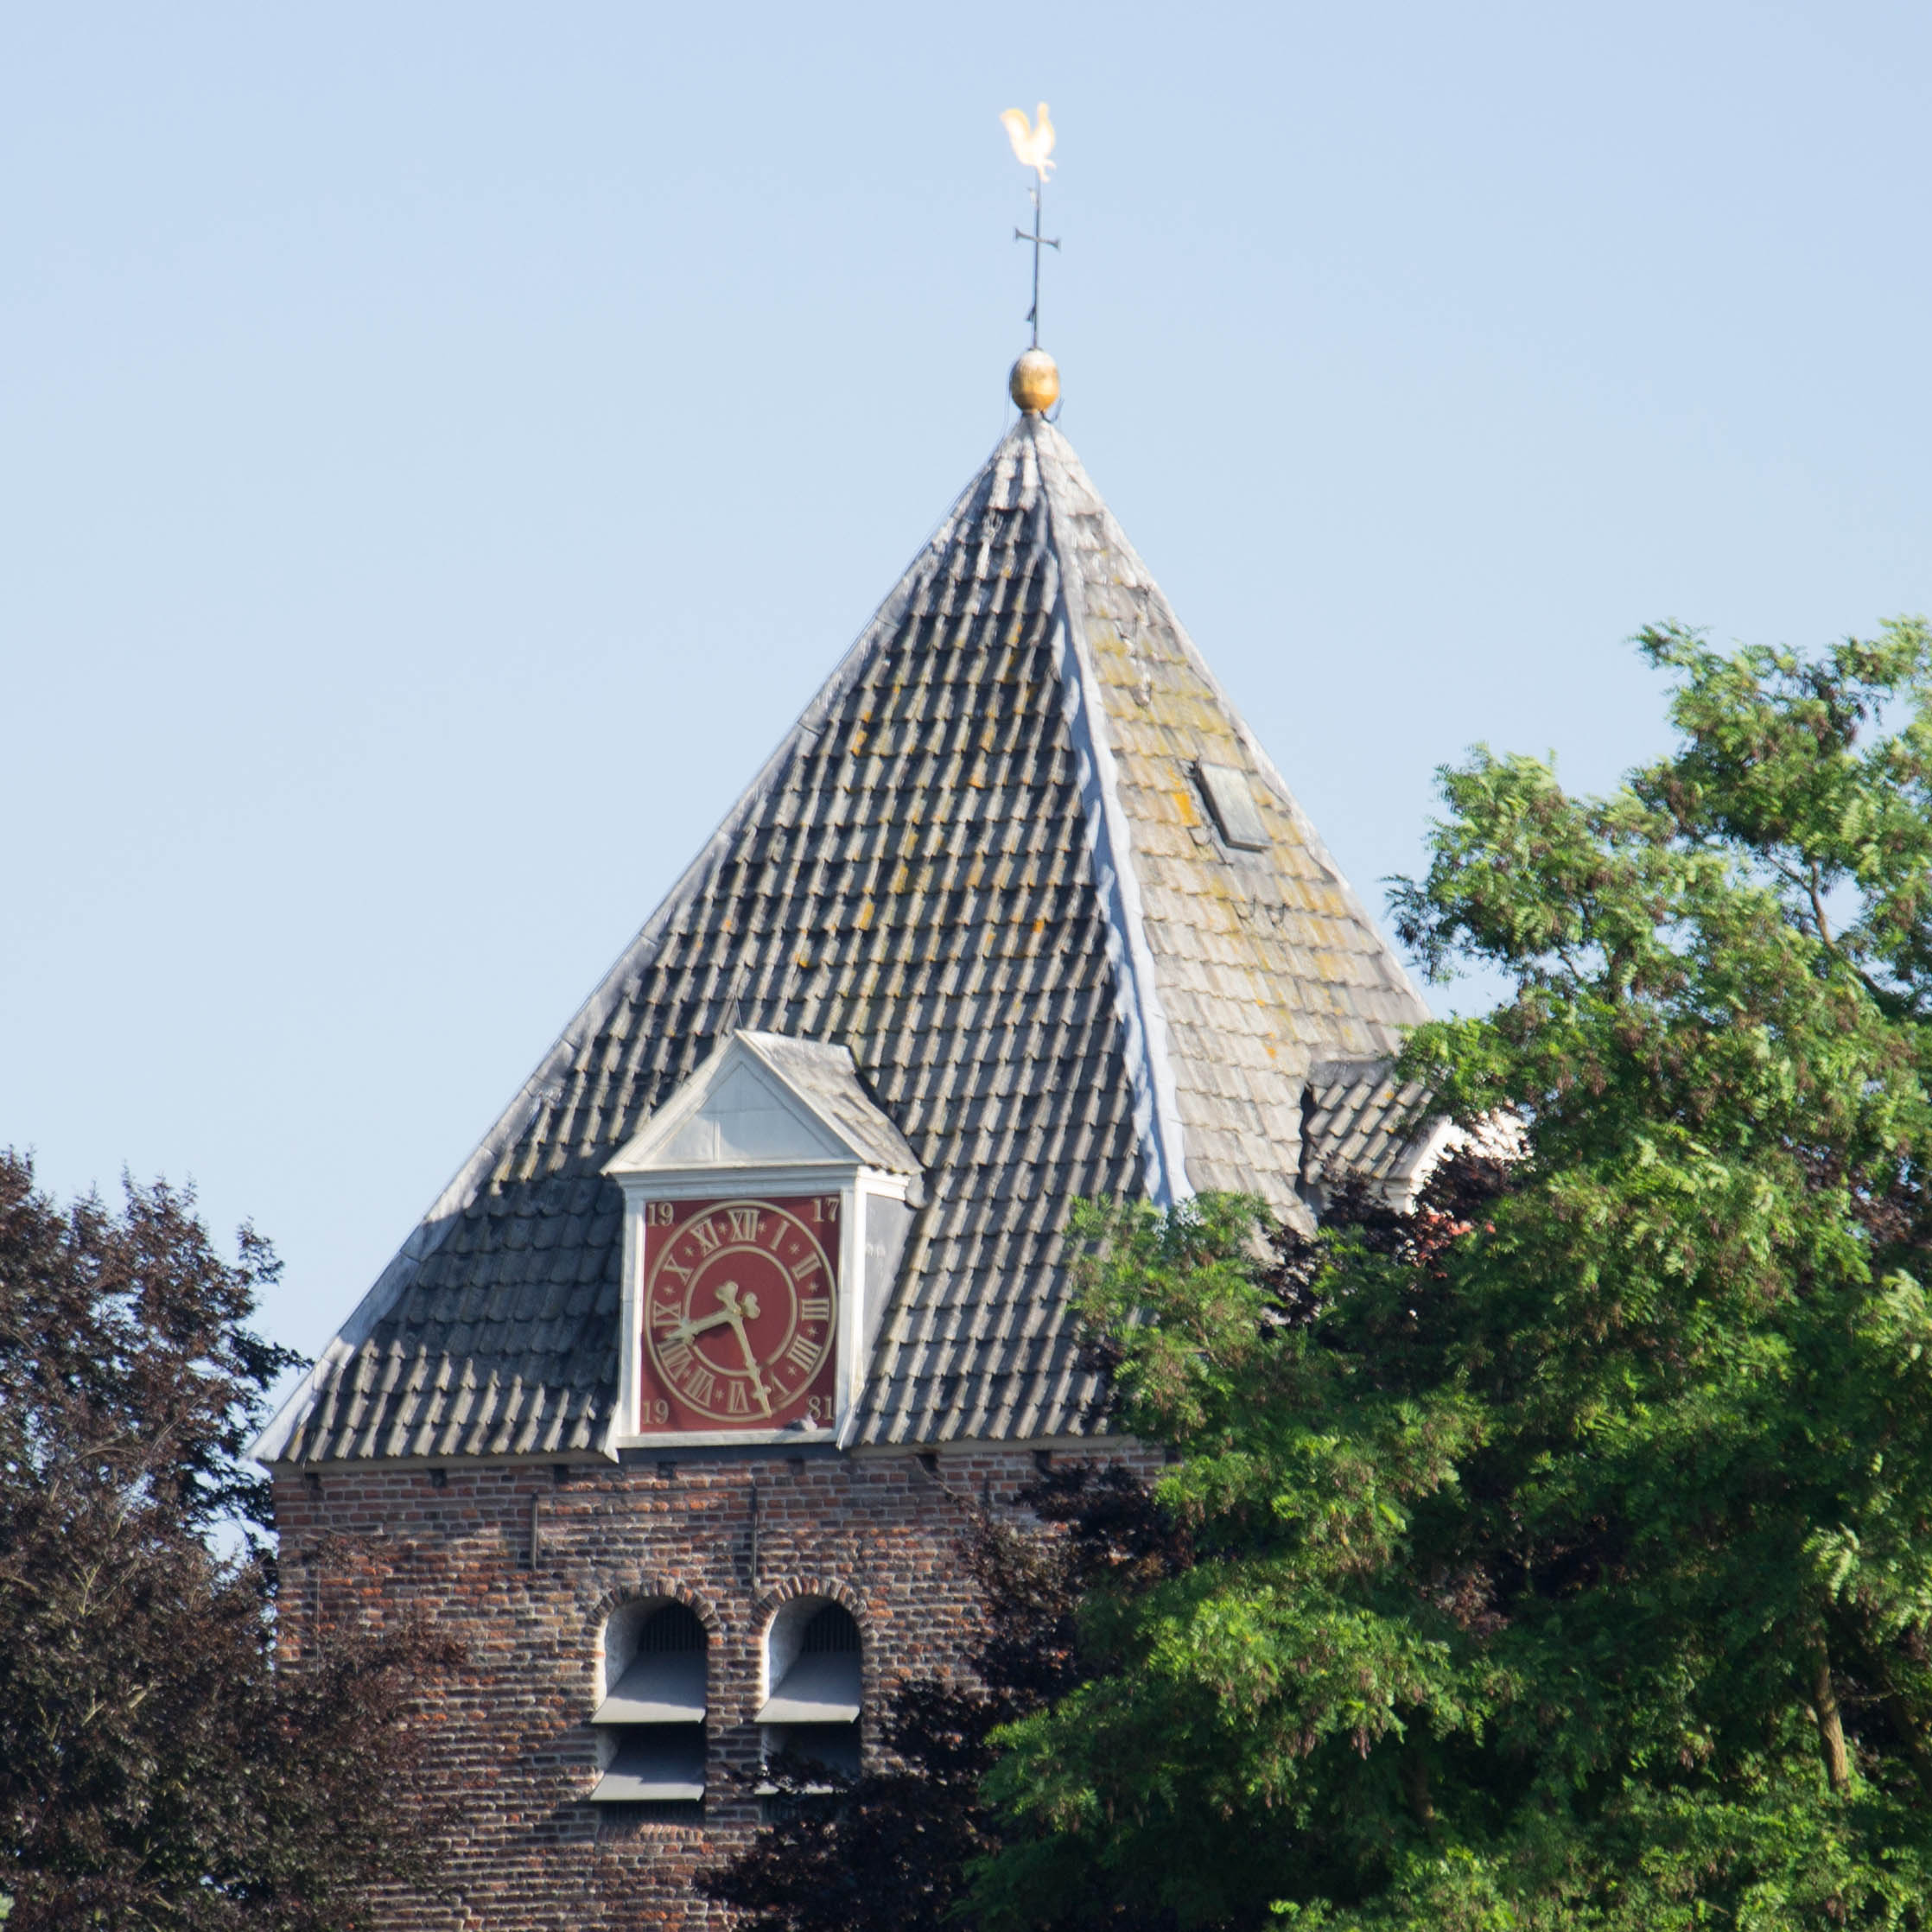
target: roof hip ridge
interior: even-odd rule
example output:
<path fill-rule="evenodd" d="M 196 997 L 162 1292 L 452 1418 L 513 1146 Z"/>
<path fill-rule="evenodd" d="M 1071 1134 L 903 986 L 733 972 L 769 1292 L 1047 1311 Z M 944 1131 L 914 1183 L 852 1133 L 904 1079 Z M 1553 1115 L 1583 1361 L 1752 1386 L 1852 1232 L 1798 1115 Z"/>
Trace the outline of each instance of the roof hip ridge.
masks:
<path fill-rule="evenodd" d="M 1086 838 L 1104 925 L 1124 1054 L 1134 1094 L 1134 1125 L 1143 1153 L 1148 1195 L 1160 1206 L 1169 1207 L 1194 1192 L 1186 1173 L 1185 1139 L 1165 1011 L 1160 1001 L 1130 834 L 1120 792 L 1113 746 L 1088 643 L 1084 588 L 1075 545 L 1060 541 L 1063 519 L 1070 535 L 1076 513 L 1066 499 L 1063 464 L 1070 464 L 1096 503 L 1101 502 L 1070 445 L 1052 424 L 1029 416 L 1020 419 L 1033 442 L 1044 503 L 1044 539 L 1057 579 L 1052 645 L 1067 728 L 1076 756 L 1077 787 L 1085 817 Z"/>

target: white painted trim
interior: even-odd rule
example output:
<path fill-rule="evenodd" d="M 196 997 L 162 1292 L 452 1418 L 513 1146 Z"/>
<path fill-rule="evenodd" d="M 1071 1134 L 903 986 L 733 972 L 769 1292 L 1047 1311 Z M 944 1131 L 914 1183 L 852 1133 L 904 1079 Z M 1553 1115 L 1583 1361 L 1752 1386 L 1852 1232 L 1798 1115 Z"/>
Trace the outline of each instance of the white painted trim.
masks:
<path fill-rule="evenodd" d="M 613 1449 L 628 1438 L 618 1432 L 639 1414 L 644 1255 L 642 1204 L 626 1185 L 622 1248 L 622 1290 L 620 1307 L 620 1344 L 618 1407 L 606 1440 Z"/>
<path fill-rule="evenodd" d="M 911 1189 L 899 1177 L 865 1167 L 856 1178 L 855 1211 L 851 1216 L 852 1323 L 841 1338 L 840 1404 L 836 1438 L 840 1449 L 848 1449 L 856 1437 L 862 1417 L 867 1376 L 873 1360 L 863 1353 L 864 1338 L 871 1328 L 870 1286 L 867 1274 L 867 1236 L 872 1203 L 880 1199 L 907 1204 Z M 889 1302 L 897 1281 L 880 1282 L 878 1293 Z M 905 1266 L 903 1247 L 899 1265 Z"/>
<path fill-rule="evenodd" d="M 842 1129 L 738 1032 L 705 1062 L 605 1165 L 603 1172 L 620 1180 L 630 1175 L 721 1171 L 716 1161 L 673 1161 L 659 1160 L 658 1152 L 705 1106 L 717 1089 L 737 1070 L 744 1067 L 779 1106 L 830 1144 L 817 1159 L 848 1162 L 866 1160 L 866 1151 L 855 1145 Z"/>
<path fill-rule="evenodd" d="M 911 1177 L 884 1175 L 851 1161 L 789 1164 L 768 1163 L 741 1166 L 715 1166 L 702 1170 L 683 1167 L 615 1175 L 629 1207 L 639 1207 L 645 1199 L 685 1200 L 715 1196 L 748 1197 L 777 1193 L 826 1194 L 848 1187 L 856 1171 L 878 1175 L 882 1184 L 906 1192 Z"/>
<path fill-rule="evenodd" d="M 866 1327 L 866 1296 L 864 1226 L 871 1193 L 867 1183 L 867 1170 L 855 1173 L 852 1191 L 841 1211 L 843 1217 L 840 1262 L 842 1300 L 834 1377 L 837 1400 L 834 1420 L 834 1439 L 842 1449 L 855 1427 L 859 1411 L 859 1382 L 863 1370 L 858 1357 Z"/>
<path fill-rule="evenodd" d="M 833 1439 L 839 1439 L 854 1410 L 854 1365 L 857 1350 L 857 1338 L 863 1333 L 864 1295 L 862 1223 L 866 1199 L 861 1170 L 857 1170 L 841 1195 L 839 1248 L 840 1322 L 835 1338 Z"/>
<path fill-rule="evenodd" d="M 1058 568 L 1059 609 L 1053 622 L 1052 645 L 1067 728 L 1074 747 L 1089 848 L 1108 934 L 1108 949 L 1128 1067 L 1135 1094 L 1135 1124 L 1148 1172 L 1150 1197 L 1164 1208 L 1191 1196 L 1178 1094 L 1133 854 L 1096 670 L 1089 660 L 1084 589 L 1071 541 L 1063 551 L 1058 531 L 1062 523 L 1071 536 L 1074 518 L 1053 471 L 1059 454 L 1033 432 L 1048 512 L 1047 545 Z"/>
<path fill-rule="evenodd" d="M 863 1213 L 871 1197 L 905 1202 L 914 1178 L 852 1163 L 818 1163 L 634 1173 L 615 1175 L 625 1196 L 624 1276 L 620 1400 L 608 1439 L 611 1451 L 824 1442 L 848 1443 L 856 1428 L 865 1363 L 860 1357 L 865 1325 Z M 650 1202 L 660 1200 L 772 1198 L 836 1193 L 839 1198 L 838 1301 L 833 1379 L 836 1403 L 832 1427 L 810 1429 L 795 1424 L 775 1429 L 676 1432 L 626 1429 L 637 1414 L 643 1300 L 644 1216 Z"/>
<path fill-rule="evenodd" d="M 711 1431 L 670 1433 L 662 1432 L 650 1434 L 617 1437 L 612 1445 L 616 1451 L 680 1450 L 695 1447 L 765 1446 L 781 1451 L 788 1445 L 830 1444 L 836 1440 L 836 1430 L 825 1427 L 810 1429 L 801 1427 L 775 1431 Z"/>

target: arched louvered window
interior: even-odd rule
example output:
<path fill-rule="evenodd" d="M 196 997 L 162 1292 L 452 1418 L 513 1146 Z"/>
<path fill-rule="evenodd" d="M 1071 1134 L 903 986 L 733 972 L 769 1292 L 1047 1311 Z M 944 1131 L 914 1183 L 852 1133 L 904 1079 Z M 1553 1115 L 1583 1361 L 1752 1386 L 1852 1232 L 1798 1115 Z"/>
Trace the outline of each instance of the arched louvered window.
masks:
<path fill-rule="evenodd" d="M 841 1605 L 823 1598 L 800 1598 L 783 1605 L 773 1619 L 766 1637 L 766 1698 L 758 1714 L 767 1765 L 809 1785 L 823 1779 L 826 1771 L 856 1778 L 861 1767 L 861 1643 L 856 1622 Z"/>
<path fill-rule="evenodd" d="M 708 1636 L 701 1620 L 687 1606 L 674 1602 L 626 1605 L 613 1617 L 606 1630 L 604 1667 L 605 1694 L 591 1721 L 599 1729 L 601 1775 L 591 1795 L 593 1802 L 637 1803 L 682 1810 L 700 1807 L 705 1790 Z"/>

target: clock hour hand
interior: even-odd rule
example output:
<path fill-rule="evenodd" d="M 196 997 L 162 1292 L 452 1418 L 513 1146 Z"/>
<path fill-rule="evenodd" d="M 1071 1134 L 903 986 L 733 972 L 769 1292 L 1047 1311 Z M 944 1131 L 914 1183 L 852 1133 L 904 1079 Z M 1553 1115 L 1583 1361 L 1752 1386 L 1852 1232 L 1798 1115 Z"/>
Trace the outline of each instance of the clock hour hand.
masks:
<path fill-rule="evenodd" d="M 671 1339 L 687 1344 L 696 1336 L 713 1328 L 728 1324 L 741 1327 L 740 1314 L 756 1319 L 759 1306 L 754 1294 L 746 1293 L 740 1304 L 739 1289 L 734 1281 L 720 1283 L 716 1291 L 721 1307 L 717 1312 L 697 1321 L 686 1317 L 671 1330 Z"/>
<path fill-rule="evenodd" d="M 736 1318 L 735 1310 L 725 1310 L 702 1319 L 694 1320 L 688 1318 L 679 1322 L 670 1331 L 670 1340 L 687 1344 L 697 1336 L 712 1329 L 733 1322 Z"/>

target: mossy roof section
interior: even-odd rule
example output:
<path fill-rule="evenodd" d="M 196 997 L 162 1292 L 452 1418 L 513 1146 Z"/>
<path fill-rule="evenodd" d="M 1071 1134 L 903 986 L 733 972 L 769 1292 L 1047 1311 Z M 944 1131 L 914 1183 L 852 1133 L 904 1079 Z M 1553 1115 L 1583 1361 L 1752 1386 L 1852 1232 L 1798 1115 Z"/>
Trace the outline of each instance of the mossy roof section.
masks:
<path fill-rule="evenodd" d="M 258 1446 L 275 1462 L 569 1454 L 604 1448 L 615 1421 L 622 1202 L 603 1165 L 735 1027 L 848 1047 L 864 1088 L 917 1153 L 925 1185 L 867 1381 L 856 1439 L 874 1445 L 1075 1437 L 1102 1425 L 1070 1313 L 1066 1217 L 1077 1197 L 1241 1188 L 1306 1223 L 1305 1124 L 1324 1125 L 1311 1074 L 1334 1061 L 1385 1061 L 1423 1004 L 1056 429 L 1027 416 L 1005 436 L 829 681 L 411 1236 Z M 1261 852 L 1224 847 L 1198 789 L 1203 762 L 1243 774 L 1271 842 Z M 1347 1134 L 1375 1132 L 1358 1105 Z"/>

